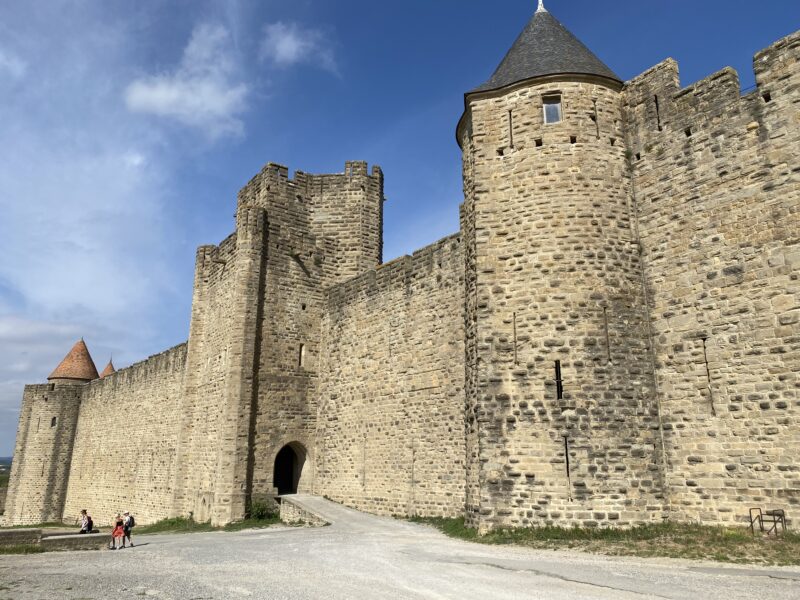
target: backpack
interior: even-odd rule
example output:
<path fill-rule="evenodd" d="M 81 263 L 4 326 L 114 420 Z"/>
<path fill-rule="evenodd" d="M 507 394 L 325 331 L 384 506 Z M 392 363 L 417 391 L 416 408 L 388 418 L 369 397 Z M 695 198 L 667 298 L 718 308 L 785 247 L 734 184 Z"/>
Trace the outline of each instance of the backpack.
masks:
<path fill-rule="evenodd" d="M 136 525 L 134 516 L 133 515 L 129 515 L 129 519 L 128 526 L 131 530 Z"/>
<path fill-rule="evenodd" d="M 91 516 L 87 516 L 87 532 L 89 533 L 93 532 L 94 526 L 93 520 L 92 520 Z"/>

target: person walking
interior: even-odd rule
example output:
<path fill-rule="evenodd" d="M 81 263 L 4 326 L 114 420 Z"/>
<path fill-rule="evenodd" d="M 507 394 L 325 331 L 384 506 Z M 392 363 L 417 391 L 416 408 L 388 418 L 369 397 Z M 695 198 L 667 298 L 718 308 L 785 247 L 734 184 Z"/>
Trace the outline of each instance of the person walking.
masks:
<path fill-rule="evenodd" d="M 124 522 L 122 516 L 118 513 L 114 519 L 114 528 L 112 532 L 112 540 L 110 545 L 110 549 L 117 549 L 125 547 L 124 538 L 124 528 L 123 526 Z"/>
<path fill-rule="evenodd" d="M 123 541 L 123 547 L 125 547 L 125 539 L 129 543 L 130 547 L 134 546 L 131 539 L 131 531 L 135 525 L 135 518 L 127 511 L 125 511 L 123 521 L 123 530 L 124 534 Z"/>
<path fill-rule="evenodd" d="M 82 509 L 80 517 L 81 525 L 80 534 L 87 534 L 92 533 L 93 529 L 93 521 L 91 517 L 88 513 L 86 509 Z"/>

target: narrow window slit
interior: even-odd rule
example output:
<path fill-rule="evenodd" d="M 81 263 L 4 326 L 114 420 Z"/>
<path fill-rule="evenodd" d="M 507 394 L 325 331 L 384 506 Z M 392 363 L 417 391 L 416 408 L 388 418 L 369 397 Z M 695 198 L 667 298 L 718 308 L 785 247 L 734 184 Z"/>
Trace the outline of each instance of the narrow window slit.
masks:
<path fill-rule="evenodd" d="M 305 359 L 306 349 L 305 344 L 300 344 L 299 348 L 298 359 L 298 366 L 300 367 L 304 367 L 305 363 Z"/>
<path fill-rule="evenodd" d="M 519 364 L 518 358 L 517 343 L 517 331 L 516 312 L 514 312 L 512 317 L 513 327 L 513 342 L 514 360 L 514 364 L 517 365 Z"/>
<path fill-rule="evenodd" d="M 568 488 L 568 497 L 569 501 L 572 501 L 571 485 L 570 464 L 570 455 L 569 440 L 567 435 L 563 435 L 564 444 L 565 466 L 566 476 Z"/>
<path fill-rule="evenodd" d="M 610 144 L 611 146 L 615 146 L 616 142 L 616 138 L 612 137 L 610 139 Z"/>
<path fill-rule="evenodd" d="M 612 361 L 611 357 L 610 342 L 609 324 L 608 317 L 608 312 L 606 306 L 603 309 L 604 322 L 606 343 L 607 357 L 607 362 L 610 364 Z"/>
<path fill-rule="evenodd" d="M 684 132 L 687 138 L 692 136 L 692 129 L 691 127 L 687 127 Z"/>
<path fill-rule="evenodd" d="M 508 127 L 509 131 L 508 135 L 509 139 L 509 146 L 512 150 L 514 148 L 513 125 L 513 115 L 512 110 L 508 110 Z"/>
<path fill-rule="evenodd" d="M 50 427 L 52 428 L 56 427 L 57 423 L 57 417 L 53 416 L 50 423 Z"/>
<path fill-rule="evenodd" d="M 555 376 L 557 399 L 559 400 L 563 399 L 563 384 L 561 370 L 561 361 L 556 359 L 555 364 Z"/>
<path fill-rule="evenodd" d="M 662 131 L 663 130 L 660 118 L 660 113 L 659 100 L 657 95 L 654 96 L 655 109 L 656 113 L 657 127 L 658 131 Z"/>
<path fill-rule="evenodd" d="M 635 156 L 637 161 L 641 160 L 641 153 L 636 153 L 636 155 Z"/>
<path fill-rule="evenodd" d="M 710 369 L 708 361 L 707 350 L 707 338 L 702 338 L 703 346 L 703 353 L 707 379 L 707 388 L 709 395 L 709 400 L 711 412 L 713 416 L 716 416 L 716 411 L 714 403 L 713 393 L 711 379 Z"/>
<path fill-rule="evenodd" d="M 593 99 L 593 114 L 591 118 L 595 124 L 596 128 L 596 139 L 600 139 L 599 117 L 598 113 L 597 104 L 597 99 Z"/>

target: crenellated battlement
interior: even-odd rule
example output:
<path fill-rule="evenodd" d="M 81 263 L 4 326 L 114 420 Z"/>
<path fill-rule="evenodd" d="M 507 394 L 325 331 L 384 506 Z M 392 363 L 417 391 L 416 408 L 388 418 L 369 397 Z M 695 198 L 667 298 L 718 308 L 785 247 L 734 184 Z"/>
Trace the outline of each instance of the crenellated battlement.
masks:
<path fill-rule="evenodd" d="M 778 41 L 754 56 L 755 89 L 742 94 L 739 75 L 734 68 L 727 67 L 685 87 L 680 86 L 679 65 L 672 59 L 667 59 L 626 83 L 623 91 L 628 124 L 628 148 L 634 164 L 642 160 L 646 161 L 665 144 L 687 143 L 685 139 L 697 136 L 718 136 L 724 128 L 729 136 L 733 132 L 729 130 L 737 120 L 741 120 L 742 131 L 754 131 L 760 127 L 769 127 L 769 121 L 774 120 L 781 111 L 794 110 L 791 100 L 785 101 L 797 87 L 800 76 L 800 31 Z M 783 117 L 792 119 L 789 113 Z"/>

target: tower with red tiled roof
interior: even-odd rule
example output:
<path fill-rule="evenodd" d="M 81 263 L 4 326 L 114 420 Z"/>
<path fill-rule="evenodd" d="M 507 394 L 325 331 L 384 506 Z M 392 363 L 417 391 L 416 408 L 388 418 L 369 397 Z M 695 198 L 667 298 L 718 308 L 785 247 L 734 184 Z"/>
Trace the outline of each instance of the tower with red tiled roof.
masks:
<path fill-rule="evenodd" d="M 113 364 L 113 359 L 110 359 L 108 363 L 98 378 L 103 379 L 115 373 L 116 370 Z"/>
<path fill-rule="evenodd" d="M 86 345 L 82 337 L 72 348 L 62 361 L 48 377 L 48 381 L 53 382 L 78 384 L 85 383 L 99 378 L 98 371 Z"/>

